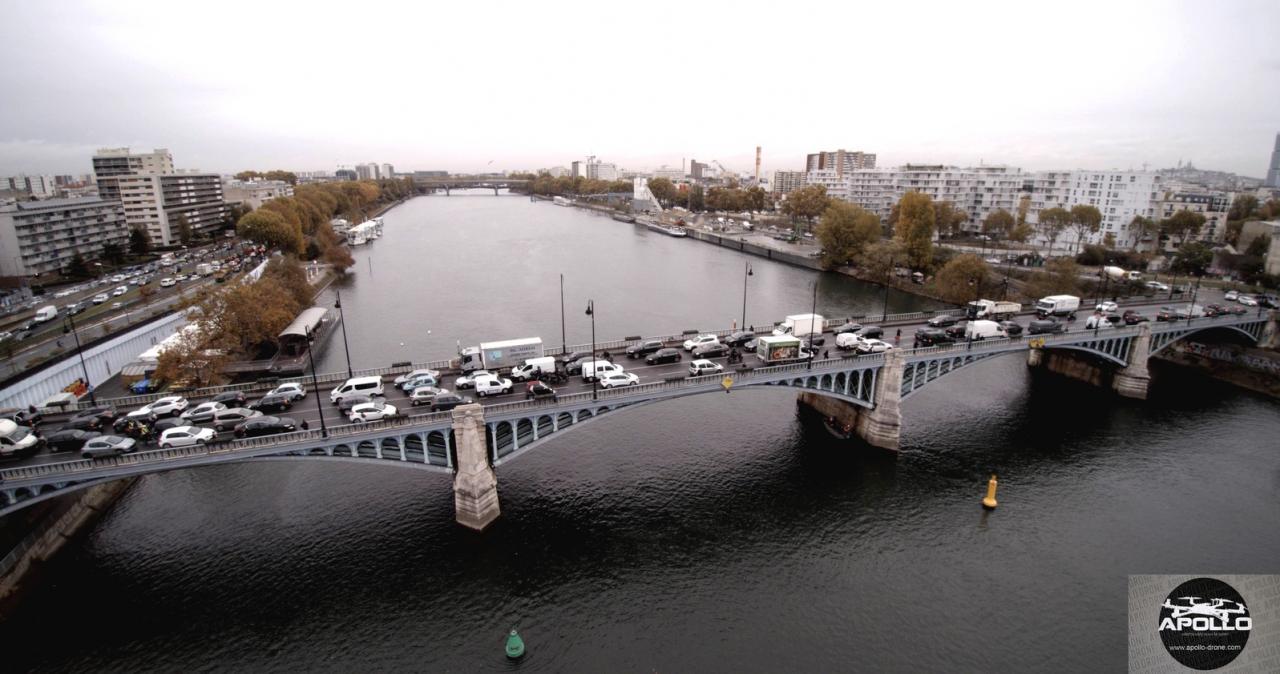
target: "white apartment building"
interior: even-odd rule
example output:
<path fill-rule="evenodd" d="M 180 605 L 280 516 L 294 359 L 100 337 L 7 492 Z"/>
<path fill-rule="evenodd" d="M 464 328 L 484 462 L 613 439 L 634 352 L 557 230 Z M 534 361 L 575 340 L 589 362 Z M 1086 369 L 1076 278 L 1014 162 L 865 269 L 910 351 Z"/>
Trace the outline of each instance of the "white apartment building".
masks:
<path fill-rule="evenodd" d="M 378 165 L 374 163 L 369 163 L 367 164 L 358 164 L 355 168 L 357 176 L 359 180 L 376 180 L 378 177 Z"/>
<path fill-rule="evenodd" d="M 54 197 L 59 193 L 59 187 L 54 176 L 37 175 L 37 176 L 18 175 L 11 177 L 0 179 L 0 190 L 10 190 L 16 192 L 24 192 L 34 197 L 42 199 Z"/>
<path fill-rule="evenodd" d="M 264 180 L 242 181 L 233 179 L 224 181 L 223 186 L 224 199 L 228 203 L 238 203 L 246 205 L 255 210 L 267 201 L 275 198 L 292 196 L 294 192 L 292 187 L 288 182 L 275 180 Z"/>
<path fill-rule="evenodd" d="M 611 163 L 589 162 L 586 167 L 588 178 L 605 181 L 613 181 L 618 179 L 618 171 L 616 165 Z"/>
<path fill-rule="evenodd" d="M 807 184 L 820 184 L 826 186 L 828 195 L 857 204 L 886 220 L 890 217 L 893 208 L 906 192 L 915 191 L 927 194 L 935 201 L 949 201 L 970 216 L 962 228 L 975 232 L 992 212 L 1002 208 L 1012 213 L 1016 204 L 1016 196 L 1026 180 L 1026 175 L 1020 169 L 1006 166 L 953 167 L 938 165 L 909 165 L 896 168 L 844 171 L 842 176 L 834 169 L 809 171 L 806 176 Z"/>
<path fill-rule="evenodd" d="M 128 147 L 123 148 L 106 148 L 98 150 L 92 160 L 95 179 L 101 197 L 109 199 L 119 199 L 119 192 L 115 178 L 124 175 L 155 175 L 173 173 L 174 167 L 171 154 L 167 149 L 159 148 L 149 153 L 132 153 Z"/>
<path fill-rule="evenodd" d="M 848 151 L 841 149 L 836 151 L 821 151 L 816 153 L 808 154 L 806 160 L 806 170 L 810 172 L 825 170 L 831 170 L 839 174 L 858 170 L 876 168 L 876 154 L 857 151 Z"/>
<path fill-rule="evenodd" d="M 40 273 L 62 270 L 68 266 L 78 252 L 86 261 L 99 257 L 106 243 L 115 243 L 123 248 L 127 246 L 129 230 L 119 201 L 97 198 L 57 199 L 21 202 L 0 208 L 0 276 L 29 276 Z"/>
<path fill-rule="evenodd" d="M 1104 170 L 1082 170 L 1070 171 L 1047 171 L 1030 174 L 1031 179 L 1022 192 L 1030 196 L 1027 222 L 1037 224 L 1039 212 L 1047 208 L 1059 207 L 1068 210 L 1077 205 L 1090 205 L 1099 209 L 1103 219 L 1099 232 L 1086 235 L 1080 245 L 1102 243 L 1108 234 L 1113 235 L 1117 248 L 1130 248 L 1140 246 L 1136 233 L 1129 226 L 1135 216 L 1157 219 L 1161 194 L 1162 178 L 1157 172 Z M 1066 254 L 1076 251 L 1076 233 L 1068 231 L 1058 238 L 1051 253 Z M 1047 246 L 1047 240 L 1038 233 L 1033 243 Z"/>
<path fill-rule="evenodd" d="M 1205 217 L 1205 222 L 1194 239 L 1209 243 L 1221 243 L 1225 236 L 1225 228 L 1231 204 L 1235 195 L 1229 192 L 1208 189 L 1192 185 L 1167 184 L 1161 191 L 1161 198 L 1157 207 L 1157 219 L 1167 219 L 1179 211 L 1185 210 L 1201 214 Z M 1176 241 L 1166 241 L 1166 250 L 1171 250 Z"/>
<path fill-rule="evenodd" d="M 683 168 L 675 168 L 664 165 L 651 173 L 652 178 L 665 178 L 674 182 L 677 182 L 685 179 L 685 173 Z"/>
<path fill-rule="evenodd" d="M 129 226 L 143 228 L 154 245 L 172 245 L 180 241 L 179 216 L 185 219 L 193 233 L 208 233 L 223 225 L 227 214 L 227 206 L 223 199 L 221 178 L 218 174 L 190 172 L 161 175 L 138 175 L 117 177 L 120 197 Z"/>
<path fill-rule="evenodd" d="M 379 173 L 381 179 L 393 179 L 395 174 L 392 164 L 384 163 L 380 165 Z"/>
<path fill-rule="evenodd" d="M 773 177 L 771 187 L 773 193 L 781 195 L 785 195 L 807 184 L 807 173 L 804 171 L 777 170 L 773 172 Z"/>

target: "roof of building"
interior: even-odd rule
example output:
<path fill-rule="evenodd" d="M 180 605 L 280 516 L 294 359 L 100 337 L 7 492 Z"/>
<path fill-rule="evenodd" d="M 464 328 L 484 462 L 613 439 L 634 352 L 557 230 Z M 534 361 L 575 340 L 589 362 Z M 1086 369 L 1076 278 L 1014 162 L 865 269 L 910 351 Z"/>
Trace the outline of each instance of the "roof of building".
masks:
<path fill-rule="evenodd" d="M 301 312 L 278 336 L 282 338 L 289 337 L 297 337 L 306 338 L 308 331 L 314 331 L 321 323 L 328 313 L 328 309 L 321 307 L 311 307 Z"/>
<path fill-rule="evenodd" d="M 12 211 L 31 211 L 51 209 L 60 209 L 97 206 L 106 203 L 110 203 L 114 201 L 97 197 L 82 197 L 80 198 L 70 198 L 35 200 L 20 201 L 3 207 L 3 210 Z"/>

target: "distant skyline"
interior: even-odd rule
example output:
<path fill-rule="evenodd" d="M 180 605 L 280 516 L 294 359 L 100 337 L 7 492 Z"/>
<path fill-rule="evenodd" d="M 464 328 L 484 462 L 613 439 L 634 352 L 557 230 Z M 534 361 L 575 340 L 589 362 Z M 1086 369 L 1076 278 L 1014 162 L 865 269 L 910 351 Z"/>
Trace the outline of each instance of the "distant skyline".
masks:
<path fill-rule="evenodd" d="M 89 173 L 91 156 L 99 147 L 169 148 L 178 167 L 230 173 L 248 169 L 328 170 L 373 160 L 402 170 L 514 170 L 563 166 L 591 154 L 626 168 L 655 168 L 695 158 L 750 172 L 757 144 L 763 147 L 764 171 L 803 168 L 805 153 L 843 148 L 877 153 L 881 167 L 907 163 L 1004 164 L 1030 169 L 1156 169 L 1191 160 L 1199 167 L 1262 178 L 1280 125 L 1280 3 L 1269 1 L 1109 3 L 1087 1 L 1054 8 L 1018 3 L 916 3 L 906 6 L 648 3 L 642 8 L 594 3 L 493 4 L 487 12 L 465 5 L 224 2 L 190 6 L 150 1 L 21 3 L 7 7 L 0 34 L 5 105 L 0 107 L 0 174 Z"/>

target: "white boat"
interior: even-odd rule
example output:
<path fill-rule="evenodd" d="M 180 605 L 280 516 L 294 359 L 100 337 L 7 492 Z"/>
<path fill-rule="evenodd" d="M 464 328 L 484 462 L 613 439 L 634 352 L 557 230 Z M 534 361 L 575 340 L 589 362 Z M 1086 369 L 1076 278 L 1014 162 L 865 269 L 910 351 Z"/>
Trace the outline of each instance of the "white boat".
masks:
<path fill-rule="evenodd" d="M 569 199 L 565 197 L 560 196 L 556 196 L 553 200 L 553 204 L 560 206 L 571 206 L 573 202 Z"/>
<path fill-rule="evenodd" d="M 353 228 L 346 233 L 347 241 L 348 245 L 353 246 L 365 245 L 368 241 L 363 232 L 358 228 Z"/>
<path fill-rule="evenodd" d="M 682 227 L 670 226 L 651 220 L 647 220 L 643 222 L 648 229 L 669 235 L 675 237 L 686 237 L 687 233 Z"/>

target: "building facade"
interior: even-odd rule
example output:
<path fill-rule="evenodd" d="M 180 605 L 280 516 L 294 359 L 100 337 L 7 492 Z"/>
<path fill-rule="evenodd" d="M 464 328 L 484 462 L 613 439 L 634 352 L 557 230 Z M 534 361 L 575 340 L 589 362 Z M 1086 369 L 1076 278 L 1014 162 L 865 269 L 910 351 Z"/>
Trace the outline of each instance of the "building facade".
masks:
<path fill-rule="evenodd" d="M 0 276 L 26 276 L 63 270 L 69 265 L 78 252 L 86 261 L 100 257 L 106 244 L 113 243 L 123 248 L 127 247 L 129 232 L 126 219 L 119 201 L 99 198 L 59 199 L 22 202 L 0 208 Z"/>
<path fill-rule="evenodd" d="M 675 168 L 664 165 L 651 173 L 653 178 L 665 178 L 673 182 L 677 182 L 685 179 L 685 171 L 681 168 Z"/>
<path fill-rule="evenodd" d="M 172 156 L 168 150 L 163 148 L 155 149 L 150 153 L 133 153 L 127 148 L 107 148 L 98 150 L 92 159 L 95 181 L 98 185 L 99 196 L 106 199 L 120 199 L 117 177 L 131 175 L 153 175 L 173 173 L 174 167 Z"/>
<path fill-rule="evenodd" d="M 8 190 L 18 193 L 25 193 L 40 199 L 51 198 L 58 195 L 61 191 L 60 186 L 55 177 L 39 175 L 35 176 L 20 175 L 11 177 L 0 179 L 0 190 Z"/>
<path fill-rule="evenodd" d="M 223 197 L 221 177 L 217 174 L 192 172 L 161 175 L 138 175 L 117 177 L 121 202 L 129 227 L 144 229 L 153 244 L 167 246 L 181 242 L 181 223 L 184 219 L 192 233 L 208 234 L 222 226 L 229 211 Z"/>
<path fill-rule="evenodd" d="M 1205 217 L 1205 223 L 1193 239 L 1208 243 L 1222 243 L 1225 236 L 1225 227 L 1233 197 L 1231 193 L 1182 185 L 1171 185 L 1163 189 L 1161 198 L 1157 208 L 1158 219 L 1166 219 L 1183 210 L 1199 213 Z M 1166 241 L 1166 247 L 1174 245 L 1175 241 Z"/>
<path fill-rule="evenodd" d="M 379 170 L 379 175 L 381 179 L 393 179 L 395 175 L 394 170 L 392 165 L 388 163 L 382 163 Z"/>
<path fill-rule="evenodd" d="M 224 200 L 229 204 L 240 203 L 256 210 L 265 202 L 278 197 L 293 196 L 293 188 L 288 182 L 273 180 L 258 180 L 250 181 L 228 180 L 223 183 Z"/>
<path fill-rule="evenodd" d="M 778 170 L 773 173 L 771 188 L 773 193 L 780 195 L 785 195 L 807 184 L 807 173 L 804 171 L 794 171 Z"/>
<path fill-rule="evenodd" d="M 1266 175 L 1265 186 L 1275 188 L 1280 188 L 1280 133 L 1277 133 L 1273 150 L 1271 154 L 1269 166 Z"/>
<path fill-rule="evenodd" d="M 810 172 L 828 170 L 834 171 L 838 175 L 842 175 L 847 172 L 865 169 L 872 169 L 876 167 L 876 154 L 857 151 L 848 151 L 842 149 L 835 151 L 822 151 L 806 155 L 806 170 Z"/>

